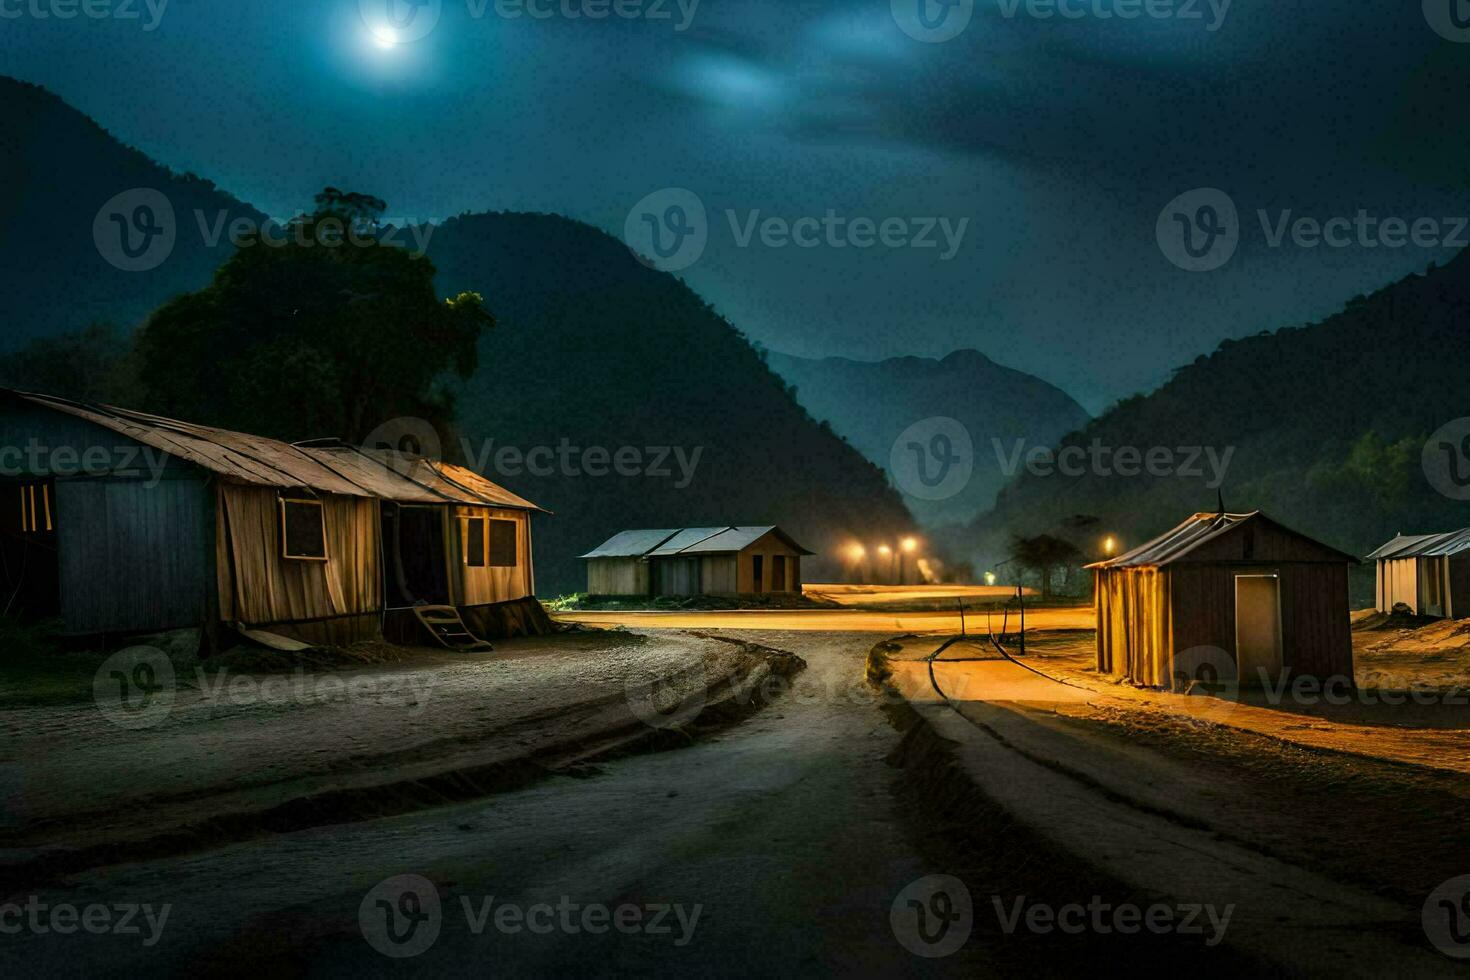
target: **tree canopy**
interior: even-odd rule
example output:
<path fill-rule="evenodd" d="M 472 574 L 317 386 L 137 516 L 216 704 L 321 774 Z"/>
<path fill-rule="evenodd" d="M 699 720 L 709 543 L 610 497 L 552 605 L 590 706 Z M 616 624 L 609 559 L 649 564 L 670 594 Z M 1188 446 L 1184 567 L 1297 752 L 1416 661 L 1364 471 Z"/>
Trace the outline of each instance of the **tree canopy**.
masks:
<path fill-rule="evenodd" d="M 149 405 L 161 413 L 290 440 L 335 436 L 356 443 L 389 418 L 420 417 L 442 428 L 453 418 L 453 399 L 445 382 L 452 373 L 466 379 L 476 370 L 479 338 L 495 324 L 480 295 L 467 292 L 442 300 L 434 293 L 434 266 L 427 258 L 381 240 L 378 224 L 385 203 L 370 196 L 328 188 L 316 197 L 316 209 L 286 227 L 245 238 L 204 289 L 175 298 L 151 315 L 137 337 L 138 371 Z"/>

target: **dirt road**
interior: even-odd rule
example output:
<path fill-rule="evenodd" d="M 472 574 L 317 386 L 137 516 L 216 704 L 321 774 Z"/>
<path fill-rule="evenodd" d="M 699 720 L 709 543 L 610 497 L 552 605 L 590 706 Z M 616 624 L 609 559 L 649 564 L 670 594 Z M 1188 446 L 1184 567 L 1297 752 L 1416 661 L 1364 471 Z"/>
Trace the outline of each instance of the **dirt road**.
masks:
<path fill-rule="evenodd" d="M 799 653 L 809 664 L 783 699 L 727 734 L 685 749 L 606 764 L 594 779 L 557 778 L 525 790 L 406 816 L 298 832 L 190 856 L 78 875 L 66 889 L 43 893 L 42 902 L 170 904 L 172 910 L 160 941 L 150 948 L 112 936 L 20 936 L 0 944 L 0 956 L 23 957 L 32 975 L 82 969 L 169 971 L 191 969 L 364 976 L 396 968 L 425 975 L 472 968 L 501 975 L 651 975 L 679 973 L 701 976 L 994 974 L 977 945 L 938 961 L 916 957 L 896 940 L 889 909 L 904 886 L 937 870 L 914 843 L 914 824 L 893 793 L 896 772 L 883 761 L 899 740 L 861 681 L 867 638 L 806 632 L 750 634 L 749 639 Z M 689 941 L 670 913 L 671 933 L 499 932 L 493 924 L 476 936 L 461 900 L 477 912 L 492 895 L 494 906 L 567 902 L 582 906 L 683 906 L 686 920 L 699 908 Z M 358 915 L 367 892 L 384 879 L 409 873 L 432 881 L 442 904 L 437 940 L 421 956 L 394 964 L 365 941 Z"/>
<path fill-rule="evenodd" d="M 626 626 L 631 629 L 660 629 L 799 630 L 861 632 L 882 634 L 960 632 L 961 618 L 957 611 L 922 611 L 891 613 L 867 610 L 835 609 L 810 610 L 753 610 L 650 612 L 612 611 L 583 611 L 559 613 L 553 617 L 559 621 L 601 626 Z M 1090 607 L 1026 609 L 1027 629 L 1091 629 L 1094 624 L 1094 613 Z M 965 615 L 970 631 L 984 628 L 987 613 L 982 609 L 969 609 Z M 1018 615 L 1013 611 L 1005 622 L 1010 631 L 1017 629 Z M 992 614 L 995 631 L 1001 631 L 1003 615 L 998 611 Z"/>

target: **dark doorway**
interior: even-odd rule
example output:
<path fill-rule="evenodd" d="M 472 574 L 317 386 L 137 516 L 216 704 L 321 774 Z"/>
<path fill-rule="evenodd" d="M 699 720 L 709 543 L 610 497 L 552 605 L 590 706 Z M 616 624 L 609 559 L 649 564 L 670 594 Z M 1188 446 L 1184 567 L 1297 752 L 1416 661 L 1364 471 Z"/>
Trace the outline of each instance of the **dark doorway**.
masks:
<path fill-rule="evenodd" d="M 36 620 L 60 616 L 60 592 L 56 524 L 57 518 L 53 480 L 8 484 L 0 488 L 0 591 L 0 615 Z"/>
<path fill-rule="evenodd" d="M 752 570 L 753 592 L 764 592 L 764 555 L 752 555 Z"/>
<path fill-rule="evenodd" d="M 772 563 L 772 591 L 778 592 L 786 591 L 786 561 L 785 556 L 773 556 Z"/>
<path fill-rule="evenodd" d="M 442 508 L 401 506 L 385 503 L 382 509 L 382 524 L 385 558 L 385 597 L 389 607 L 398 608 L 422 604 L 446 605 L 450 600 L 446 559 L 447 555 Z"/>

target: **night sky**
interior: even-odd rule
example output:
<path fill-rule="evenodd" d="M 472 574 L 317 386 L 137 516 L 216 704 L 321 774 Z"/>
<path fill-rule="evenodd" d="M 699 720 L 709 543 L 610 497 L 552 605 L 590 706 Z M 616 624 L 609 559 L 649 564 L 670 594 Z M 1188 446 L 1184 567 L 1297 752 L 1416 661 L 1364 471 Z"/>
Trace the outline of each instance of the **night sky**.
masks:
<path fill-rule="evenodd" d="M 1063 18 L 1050 2 L 897 0 L 814 2 L 643 0 L 640 18 L 569 18 L 560 11 L 610 9 L 613 0 L 539 0 L 549 17 L 515 16 L 520 0 L 433 0 L 415 12 L 393 0 L 406 33 L 390 44 L 367 26 L 386 1 L 307 0 L 172 0 L 157 19 L 144 0 L 128 0 L 127 16 L 57 18 L 67 0 L 0 0 L 0 72 L 47 86 L 118 136 L 176 170 L 191 170 L 276 216 L 292 214 L 328 183 L 385 197 L 390 217 L 426 219 L 497 209 L 561 212 L 622 235 L 630 207 L 661 187 L 689 188 L 708 209 L 708 248 L 681 275 L 753 339 L 786 353 L 874 358 L 972 348 L 1061 385 L 1092 411 L 1158 382 L 1223 339 L 1304 322 L 1451 252 L 1437 243 L 1470 211 L 1470 27 L 1456 28 L 1451 5 L 1470 23 L 1464 0 L 1236 1 L 1072 0 Z M 932 218 L 966 230 L 954 255 L 939 248 L 739 245 L 739 226 L 756 217 L 897 219 L 915 232 Z M 1171 264 L 1155 235 L 1161 211 L 1177 195 L 1201 187 L 1221 189 L 1238 209 L 1240 247 L 1222 267 L 1193 273 Z M 1353 231 L 1331 244 L 1271 243 L 1256 211 L 1292 217 L 1436 219 L 1437 229 L 1397 247 Z M 971 18 L 954 38 L 932 43 L 909 36 L 918 2 L 945 30 Z"/>

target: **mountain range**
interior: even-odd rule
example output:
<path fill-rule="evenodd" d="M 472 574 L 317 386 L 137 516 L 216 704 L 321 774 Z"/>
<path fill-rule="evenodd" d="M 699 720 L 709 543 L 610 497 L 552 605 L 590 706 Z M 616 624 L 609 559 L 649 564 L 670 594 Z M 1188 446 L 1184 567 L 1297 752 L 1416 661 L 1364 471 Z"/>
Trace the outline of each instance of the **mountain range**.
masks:
<path fill-rule="evenodd" d="M 623 528 L 779 524 L 816 553 L 804 570 L 809 581 L 837 574 L 838 549 L 857 536 L 892 539 L 915 529 L 911 517 L 879 468 L 805 411 L 745 337 L 676 277 L 647 268 L 618 240 L 591 226 L 552 214 L 485 213 L 464 215 L 430 228 L 410 229 L 424 237 L 440 295 L 479 291 L 499 322 L 483 339 L 477 373 L 457 388 L 458 430 L 445 452 L 486 466 L 486 474 L 555 513 L 537 524 L 536 567 L 541 595 L 579 590 L 586 580 L 577 556 Z M 0 77 L 0 145 L 5 179 L 0 184 L 0 261 L 18 274 L 0 304 L 11 347 L 110 322 L 125 335 L 173 295 L 203 287 L 234 247 L 220 230 L 236 219 L 258 223 L 264 215 L 199 177 L 176 173 L 124 145 L 90 119 L 40 87 Z M 501 448 L 554 453 L 559 461 L 553 468 L 499 465 Z M 135 257 L 118 250 L 118 231 L 133 233 L 132 244 L 160 243 L 135 272 L 126 268 Z M 637 465 L 583 465 L 591 448 L 593 461 L 626 449 L 638 453 Z M 98 222 L 112 201 L 125 229 Z"/>
<path fill-rule="evenodd" d="M 809 359 L 771 352 L 767 364 L 795 387 L 798 401 L 817 418 L 826 421 L 874 464 L 884 467 L 918 520 L 929 529 L 968 522 L 990 508 L 1007 478 L 1006 456 L 994 447 L 1020 444 L 1046 447 L 1087 423 L 1091 416 L 1065 392 L 1031 375 L 998 364 L 978 351 L 966 348 L 939 359 L 908 356 L 872 362 L 836 357 Z M 973 463 L 969 478 L 950 495 L 947 486 L 932 494 L 912 478 L 909 442 L 916 437 L 923 452 L 930 432 L 953 432 L 953 439 L 969 441 Z M 953 419 L 959 427 L 936 420 Z"/>

